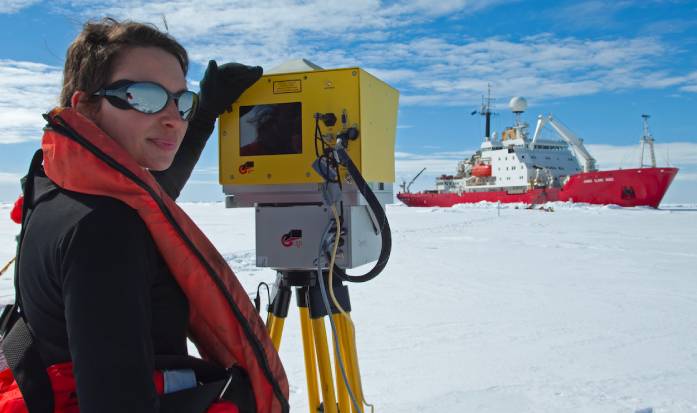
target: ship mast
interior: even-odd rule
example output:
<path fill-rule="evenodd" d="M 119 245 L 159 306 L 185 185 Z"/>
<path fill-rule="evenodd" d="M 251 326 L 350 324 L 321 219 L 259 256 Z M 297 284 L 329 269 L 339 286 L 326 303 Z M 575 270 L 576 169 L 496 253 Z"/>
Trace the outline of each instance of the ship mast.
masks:
<path fill-rule="evenodd" d="M 482 102 L 481 107 L 479 111 L 475 110 L 470 114 L 472 115 L 479 114 L 485 117 L 485 141 L 490 143 L 491 139 L 491 114 L 492 116 L 491 107 L 491 86 L 488 82 L 488 90 L 486 98 L 482 95 Z"/>
<path fill-rule="evenodd" d="M 649 154 L 651 162 L 650 167 L 655 168 L 656 164 L 654 146 L 654 140 L 649 130 L 648 121 L 650 115 L 646 114 L 642 114 L 643 124 L 643 135 L 640 141 L 641 145 L 641 149 L 640 168 L 644 168 L 644 158 L 645 146 L 648 145 L 649 147 Z"/>

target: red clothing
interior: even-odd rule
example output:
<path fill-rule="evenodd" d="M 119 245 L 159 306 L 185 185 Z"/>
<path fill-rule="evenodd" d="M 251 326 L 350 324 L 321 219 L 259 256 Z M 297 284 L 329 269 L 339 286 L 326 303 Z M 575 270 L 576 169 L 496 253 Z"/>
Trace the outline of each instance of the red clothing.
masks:
<path fill-rule="evenodd" d="M 23 200 L 24 200 L 23 196 L 20 196 L 15 203 L 12 210 L 11 211 L 10 216 L 13 221 L 18 224 L 21 224 L 22 216 Z"/>
<path fill-rule="evenodd" d="M 60 363 L 47 368 L 54 394 L 54 412 L 59 413 L 79 413 L 79 409 L 76 391 L 76 387 L 72 369 L 72 363 Z M 0 413 L 28 413 L 19 389 L 9 369 L 0 372 Z M 225 400 L 212 404 L 205 413 L 238 413 L 238 408 L 232 403 Z M 162 372 L 156 371 L 152 377 L 158 394 L 164 394 L 164 380 Z"/>

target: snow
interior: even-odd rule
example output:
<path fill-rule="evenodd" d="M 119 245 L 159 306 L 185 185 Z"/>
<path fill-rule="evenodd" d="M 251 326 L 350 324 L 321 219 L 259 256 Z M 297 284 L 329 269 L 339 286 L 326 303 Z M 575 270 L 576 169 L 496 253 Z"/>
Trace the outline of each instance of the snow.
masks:
<path fill-rule="evenodd" d="M 697 205 L 663 205 L 661 210 L 560 204 L 545 205 L 553 211 L 527 210 L 522 205 L 498 205 L 486 203 L 449 208 L 408 208 L 402 205 L 389 205 L 387 211 L 393 234 L 393 252 L 385 271 L 373 281 L 350 287 L 365 396 L 381 412 L 634 412 L 641 410 L 659 412 L 697 412 L 697 216 Z M 254 267 L 254 215 L 252 209 L 225 209 L 221 203 L 193 203 L 182 205 L 221 251 L 251 295 L 259 281 L 273 282 L 274 271 Z M 299 322 L 293 307 L 285 324 L 280 353 L 290 379 L 292 412 L 308 412 Z M 14 237 L 19 227 L 2 217 L 0 231 L 0 265 L 14 254 Z M 0 278 L 0 302 L 6 302 L 13 296 L 11 275 Z M 7 217 L 10 205 L 0 203 L 0 216 Z"/>

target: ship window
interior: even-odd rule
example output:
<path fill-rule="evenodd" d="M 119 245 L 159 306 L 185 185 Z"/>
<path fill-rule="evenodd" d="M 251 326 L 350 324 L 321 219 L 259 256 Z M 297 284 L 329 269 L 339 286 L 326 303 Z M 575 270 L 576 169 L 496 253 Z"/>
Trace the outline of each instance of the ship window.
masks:
<path fill-rule="evenodd" d="M 525 159 L 525 155 L 522 155 L 521 158 L 524 159 Z"/>
<path fill-rule="evenodd" d="M 532 159 L 536 159 L 536 156 L 532 155 L 534 156 L 531 156 Z"/>
<path fill-rule="evenodd" d="M 512 166 L 511 169 L 514 170 L 517 168 L 514 166 Z"/>

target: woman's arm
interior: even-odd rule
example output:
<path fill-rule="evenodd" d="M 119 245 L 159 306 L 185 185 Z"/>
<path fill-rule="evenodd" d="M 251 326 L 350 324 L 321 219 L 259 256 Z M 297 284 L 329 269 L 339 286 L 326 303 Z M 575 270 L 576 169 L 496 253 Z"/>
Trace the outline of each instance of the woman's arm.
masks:
<path fill-rule="evenodd" d="M 158 182 L 172 199 L 177 199 L 186 182 L 187 182 L 214 127 L 215 120 L 236 101 L 243 92 L 260 78 L 262 73 L 262 68 L 247 66 L 236 63 L 228 63 L 218 67 L 215 61 L 211 60 L 200 84 L 200 100 L 198 109 L 196 114 L 190 123 L 183 141 L 170 168 L 163 171 L 151 171 Z"/>

